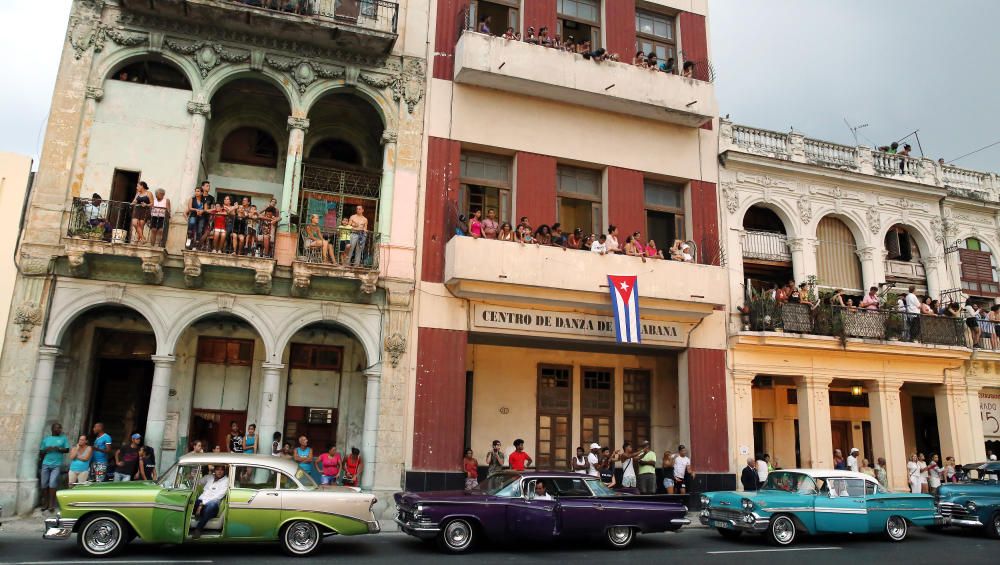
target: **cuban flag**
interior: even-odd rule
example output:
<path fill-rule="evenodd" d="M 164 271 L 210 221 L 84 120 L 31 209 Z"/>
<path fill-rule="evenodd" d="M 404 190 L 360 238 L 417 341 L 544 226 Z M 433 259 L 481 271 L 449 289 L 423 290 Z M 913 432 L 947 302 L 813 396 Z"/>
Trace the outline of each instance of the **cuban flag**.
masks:
<path fill-rule="evenodd" d="M 617 339 L 618 343 L 641 343 L 641 332 L 637 285 L 637 276 L 622 276 L 608 275 L 611 298 L 614 314 Z"/>

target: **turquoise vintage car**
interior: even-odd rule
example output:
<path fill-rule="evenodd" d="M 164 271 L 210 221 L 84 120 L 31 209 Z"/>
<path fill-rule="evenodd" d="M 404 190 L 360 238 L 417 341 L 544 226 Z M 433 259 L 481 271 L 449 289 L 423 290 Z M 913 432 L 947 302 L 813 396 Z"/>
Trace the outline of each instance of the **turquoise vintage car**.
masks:
<path fill-rule="evenodd" d="M 1000 461 L 970 464 L 961 467 L 966 478 L 962 482 L 944 484 L 937 491 L 938 508 L 945 520 L 945 525 L 966 528 L 978 529 L 984 532 L 991 538 L 1000 539 L 1000 471 Z"/>
<path fill-rule="evenodd" d="M 263 455 L 204 453 L 185 455 L 156 481 L 89 483 L 57 492 L 59 515 L 45 520 L 44 539 L 65 540 L 75 531 L 80 550 L 90 557 L 107 557 L 121 551 L 128 542 L 137 537 L 146 542 L 173 544 L 235 542 L 278 541 L 290 556 L 305 556 L 317 551 L 324 537 L 332 534 L 349 535 L 376 533 L 381 529 L 372 511 L 376 501 L 375 496 L 345 487 L 321 488 L 291 460 Z M 220 504 L 218 516 L 207 522 L 202 535 L 191 536 L 195 521 L 192 516 L 193 507 L 203 488 L 203 476 L 207 478 L 209 467 L 226 467 L 230 488 Z"/>
<path fill-rule="evenodd" d="M 704 494 L 701 499 L 701 523 L 716 528 L 723 537 L 736 538 L 745 532 L 765 535 L 774 545 L 791 545 L 800 534 L 849 533 L 883 533 L 890 541 L 902 541 L 907 535 L 909 526 L 934 527 L 942 524 L 942 517 L 936 511 L 933 499 L 930 495 L 888 492 L 870 476 L 850 471 L 794 469 L 770 472 L 760 492 L 717 492 Z"/>

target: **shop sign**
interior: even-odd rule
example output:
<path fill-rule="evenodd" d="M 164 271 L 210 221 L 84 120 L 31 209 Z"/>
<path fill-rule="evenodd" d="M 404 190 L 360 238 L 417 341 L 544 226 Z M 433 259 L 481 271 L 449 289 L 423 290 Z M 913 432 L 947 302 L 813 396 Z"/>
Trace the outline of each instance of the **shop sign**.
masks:
<path fill-rule="evenodd" d="M 169 412 L 166 416 L 161 447 L 161 452 L 166 451 L 177 450 L 178 428 L 180 412 Z"/>
<path fill-rule="evenodd" d="M 473 311 L 472 329 L 504 330 L 509 333 L 536 335 L 541 334 L 558 334 L 569 337 L 605 338 L 612 341 L 616 340 L 614 317 L 577 313 L 503 307 L 484 304 L 476 304 Z M 641 320 L 642 343 L 667 344 L 685 343 L 689 325 L 670 322 Z"/>
<path fill-rule="evenodd" d="M 1000 439 L 1000 388 L 988 391 L 981 391 L 979 394 L 981 418 L 982 422 L 985 439 L 990 440 L 996 440 Z"/>

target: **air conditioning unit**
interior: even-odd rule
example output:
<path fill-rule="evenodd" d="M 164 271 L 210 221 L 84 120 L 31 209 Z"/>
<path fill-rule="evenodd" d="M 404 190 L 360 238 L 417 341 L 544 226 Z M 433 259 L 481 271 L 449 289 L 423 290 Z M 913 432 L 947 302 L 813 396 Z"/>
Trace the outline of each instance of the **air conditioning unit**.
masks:
<path fill-rule="evenodd" d="M 333 424 L 333 409 L 329 408 L 309 408 L 307 414 L 307 422 L 310 424 Z"/>

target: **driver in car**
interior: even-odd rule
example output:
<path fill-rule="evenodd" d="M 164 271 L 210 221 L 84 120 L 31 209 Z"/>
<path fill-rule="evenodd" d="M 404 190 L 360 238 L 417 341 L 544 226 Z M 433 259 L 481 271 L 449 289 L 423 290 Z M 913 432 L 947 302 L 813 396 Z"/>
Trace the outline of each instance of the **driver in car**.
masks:
<path fill-rule="evenodd" d="M 532 498 L 534 500 L 545 500 L 549 501 L 554 500 L 553 497 L 546 492 L 546 488 L 544 483 L 540 481 L 535 483 L 534 494 Z"/>
<path fill-rule="evenodd" d="M 193 514 L 198 519 L 191 536 L 196 539 L 200 537 L 207 522 L 218 515 L 220 503 L 227 493 L 229 485 L 226 475 L 226 468 L 223 464 L 214 467 L 212 476 L 203 479 L 204 489 L 194 505 Z"/>

